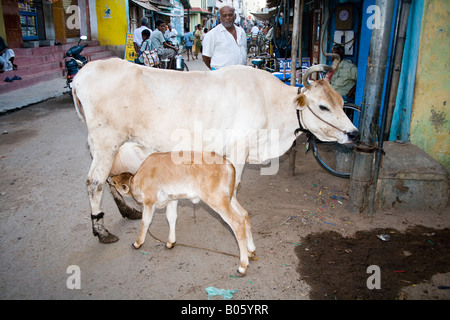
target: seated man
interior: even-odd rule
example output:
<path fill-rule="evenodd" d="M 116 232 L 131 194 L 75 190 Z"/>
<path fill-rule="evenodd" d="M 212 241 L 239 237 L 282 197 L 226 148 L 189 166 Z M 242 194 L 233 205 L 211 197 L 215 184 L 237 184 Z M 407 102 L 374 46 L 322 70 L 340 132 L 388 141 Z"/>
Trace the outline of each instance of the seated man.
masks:
<path fill-rule="evenodd" d="M 161 20 L 156 20 L 156 29 L 151 33 L 150 39 L 152 50 L 157 48 L 158 57 L 159 55 L 160 60 L 168 59 L 172 59 L 175 55 L 177 49 L 173 46 L 166 42 L 163 33 L 165 30 L 165 23 Z"/>
<path fill-rule="evenodd" d="M 12 69 L 17 70 L 17 65 L 13 64 L 15 55 L 13 50 L 8 48 L 3 38 L 1 36 L 0 38 L 0 73 L 2 73 L 5 71 L 14 70 Z"/>
<path fill-rule="evenodd" d="M 341 60 L 336 70 L 331 79 L 330 84 L 341 96 L 353 99 L 355 95 L 356 87 L 357 71 L 357 67 L 352 62 L 348 60 L 344 60 L 345 54 L 345 50 L 343 46 L 339 45 L 334 45 L 331 53 L 335 53 L 339 55 Z"/>

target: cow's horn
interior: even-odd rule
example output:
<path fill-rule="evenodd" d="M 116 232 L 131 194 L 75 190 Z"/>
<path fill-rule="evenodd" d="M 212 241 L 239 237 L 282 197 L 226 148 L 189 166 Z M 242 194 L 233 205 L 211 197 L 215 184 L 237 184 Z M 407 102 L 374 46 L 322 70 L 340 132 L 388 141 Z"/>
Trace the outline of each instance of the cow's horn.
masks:
<path fill-rule="evenodd" d="M 329 81 L 330 82 L 332 77 L 338 66 L 340 62 L 340 57 L 338 54 L 330 53 L 326 53 L 325 55 L 333 59 L 333 62 L 331 68 L 332 70 L 326 75 L 325 79 Z"/>
<path fill-rule="evenodd" d="M 332 67 L 324 64 L 319 64 L 321 65 L 315 65 L 308 68 L 304 75 L 302 79 L 303 86 L 307 89 L 309 90 L 310 89 L 310 85 L 308 81 L 308 79 L 310 76 L 312 74 L 316 72 L 328 72 L 332 71 Z"/>

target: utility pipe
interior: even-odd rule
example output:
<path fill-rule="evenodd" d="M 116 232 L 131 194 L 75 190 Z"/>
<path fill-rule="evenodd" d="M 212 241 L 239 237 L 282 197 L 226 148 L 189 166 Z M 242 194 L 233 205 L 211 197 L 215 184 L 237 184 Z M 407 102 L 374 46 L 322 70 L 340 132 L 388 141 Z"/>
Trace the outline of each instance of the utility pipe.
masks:
<path fill-rule="evenodd" d="M 356 148 L 351 177 L 350 188 L 349 210 L 352 212 L 364 212 L 370 202 L 370 198 L 374 157 L 373 148 L 367 148 L 362 145 L 375 146 L 377 138 L 379 116 L 385 76 L 394 8 L 395 1 L 389 0 L 377 0 L 376 5 L 380 10 L 380 19 L 379 28 L 374 28 L 372 32 L 368 58 L 360 125 L 361 142 L 364 143 Z"/>
<path fill-rule="evenodd" d="M 400 13 L 400 24 L 398 34 L 397 47 L 393 64 L 394 68 L 392 78 L 391 92 L 390 92 L 387 118 L 386 122 L 385 137 L 389 137 L 390 131 L 390 125 L 392 121 L 392 117 L 395 106 L 398 88 L 404 49 L 406 38 L 406 33 L 408 24 L 411 2 L 411 0 L 403 0 L 402 5 L 402 9 Z"/>

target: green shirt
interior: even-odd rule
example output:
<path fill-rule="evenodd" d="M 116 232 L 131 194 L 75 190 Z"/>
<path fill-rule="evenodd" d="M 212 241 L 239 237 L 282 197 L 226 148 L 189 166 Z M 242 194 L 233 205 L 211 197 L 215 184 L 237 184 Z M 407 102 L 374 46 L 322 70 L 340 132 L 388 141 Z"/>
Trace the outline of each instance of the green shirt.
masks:
<path fill-rule="evenodd" d="M 337 69 L 332 78 L 330 84 L 340 95 L 345 96 L 349 91 L 356 83 L 357 75 L 357 68 L 354 64 L 347 60 L 342 60 L 339 64 Z"/>
<path fill-rule="evenodd" d="M 157 49 L 162 46 L 165 41 L 165 39 L 161 31 L 157 29 L 154 30 L 156 31 L 153 31 L 150 37 L 151 47 L 152 51 L 154 49 Z"/>

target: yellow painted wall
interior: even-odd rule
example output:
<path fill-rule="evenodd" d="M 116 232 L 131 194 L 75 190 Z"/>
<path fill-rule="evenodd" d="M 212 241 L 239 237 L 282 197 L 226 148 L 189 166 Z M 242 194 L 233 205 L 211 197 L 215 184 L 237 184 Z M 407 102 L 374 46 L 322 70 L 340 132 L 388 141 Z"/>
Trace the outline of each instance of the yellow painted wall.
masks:
<path fill-rule="evenodd" d="M 0 35 L 5 41 L 6 43 L 6 31 L 4 23 L 3 12 L 1 1 L 0 2 Z"/>
<path fill-rule="evenodd" d="M 417 69 L 411 119 L 410 136 L 411 142 L 422 149 L 450 170 L 450 152 L 449 148 L 450 142 L 450 52 L 449 48 L 450 42 L 450 1 L 434 0 L 425 0 L 423 16 Z"/>
<path fill-rule="evenodd" d="M 114 46 L 121 45 L 125 45 L 128 28 L 127 23 L 128 21 L 127 17 L 128 11 L 128 0 L 97 0 L 96 3 L 97 23 L 98 33 L 98 39 L 101 45 Z"/>

